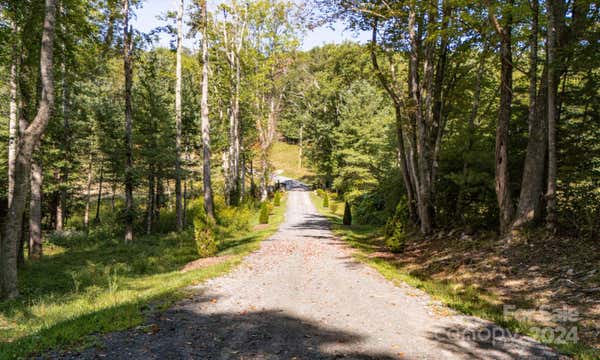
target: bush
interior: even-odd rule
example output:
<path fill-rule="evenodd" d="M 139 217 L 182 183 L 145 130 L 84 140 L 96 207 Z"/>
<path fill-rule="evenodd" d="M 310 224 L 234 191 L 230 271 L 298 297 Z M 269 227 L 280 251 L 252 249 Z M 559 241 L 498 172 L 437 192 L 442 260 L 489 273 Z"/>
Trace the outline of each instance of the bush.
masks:
<path fill-rule="evenodd" d="M 338 204 L 334 201 L 333 201 L 329 203 L 331 204 L 330 205 L 329 207 L 331 212 L 334 214 L 336 213 L 338 208 Z"/>
<path fill-rule="evenodd" d="M 205 213 L 203 213 L 194 219 L 194 235 L 197 249 L 199 257 L 206 257 L 213 256 L 217 251 L 217 243 L 215 237 L 214 230 L 215 226 L 213 221 L 207 217 Z"/>
<path fill-rule="evenodd" d="M 261 205 L 259 217 L 259 223 L 262 224 L 268 224 L 269 220 L 269 209 L 268 205 L 270 205 L 266 202 L 263 202 Z"/>
<path fill-rule="evenodd" d="M 316 190 L 317 196 L 321 198 L 323 198 L 325 195 L 326 194 L 324 190 L 319 188 L 319 189 Z"/>
<path fill-rule="evenodd" d="M 327 193 L 324 193 L 323 200 L 323 204 L 322 204 L 324 208 L 328 208 L 329 206 L 329 198 Z"/>
<path fill-rule="evenodd" d="M 406 232 L 409 219 L 408 207 L 405 198 L 402 198 L 396 208 L 394 215 L 388 219 L 384 228 L 384 235 L 386 244 L 390 250 L 395 253 L 402 252 L 406 244 L 407 236 Z"/>
<path fill-rule="evenodd" d="M 277 191 L 274 196 L 274 206 L 280 206 L 281 200 L 281 193 L 278 191 Z"/>
<path fill-rule="evenodd" d="M 351 207 L 348 201 L 347 202 L 346 200 L 345 205 L 343 220 L 343 224 L 347 226 L 349 226 L 352 224 L 352 220 Z"/>

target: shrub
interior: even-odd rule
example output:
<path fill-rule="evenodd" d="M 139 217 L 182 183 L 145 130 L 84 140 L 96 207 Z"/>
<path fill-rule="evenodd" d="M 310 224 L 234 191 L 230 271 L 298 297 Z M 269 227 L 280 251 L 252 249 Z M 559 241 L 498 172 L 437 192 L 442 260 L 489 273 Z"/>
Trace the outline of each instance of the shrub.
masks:
<path fill-rule="evenodd" d="M 325 194 L 325 191 L 324 190 L 319 188 L 319 189 L 316 190 L 317 194 L 317 196 L 323 198 Z"/>
<path fill-rule="evenodd" d="M 334 201 L 331 201 L 329 206 L 330 210 L 333 214 L 335 214 L 338 208 L 338 204 Z"/>
<path fill-rule="evenodd" d="M 214 222 L 207 217 L 206 214 L 202 214 L 194 219 L 194 233 L 197 250 L 200 257 L 208 257 L 214 255 L 217 251 L 217 243 L 215 238 L 214 231 L 215 226 Z"/>
<path fill-rule="evenodd" d="M 269 220 L 269 209 L 268 204 L 267 202 L 263 202 L 261 205 L 259 217 L 259 223 L 262 224 L 268 224 Z"/>
<path fill-rule="evenodd" d="M 345 205 L 343 220 L 343 224 L 347 226 L 349 226 L 352 224 L 352 220 L 351 207 L 348 201 L 347 202 L 346 200 Z"/>
<path fill-rule="evenodd" d="M 406 230 L 409 217 L 407 203 L 404 198 L 402 198 L 396 208 L 394 215 L 388 219 L 384 228 L 384 235 L 386 244 L 390 250 L 395 253 L 402 252 L 405 246 L 407 238 Z"/>
<path fill-rule="evenodd" d="M 277 191 L 274 196 L 274 206 L 280 206 L 281 200 L 281 193 L 278 191 Z"/>
<path fill-rule="evenodd" d="M 323 204 L 322 202 L 323 207 L 328 208 L 329 206 L 329 198 L 327 193 L 324 193 L 323 200 Z"/>

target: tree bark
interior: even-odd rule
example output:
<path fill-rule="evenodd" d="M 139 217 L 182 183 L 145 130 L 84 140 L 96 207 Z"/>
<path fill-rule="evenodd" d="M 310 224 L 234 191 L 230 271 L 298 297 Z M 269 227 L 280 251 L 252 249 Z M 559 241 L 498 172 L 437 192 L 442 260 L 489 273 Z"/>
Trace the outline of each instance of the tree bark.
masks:
<path fill-rule="evenodd" d="M 88 175 L 86 187 L 85 203 L 84 218 L 84 226 L 86 233 L 89 231 L 89 222 L 90 204 L 91 190 L 93 178 L 93 156 L 90 150 L 89 162 L 88 167 Z"/>
<path fill-rule="evenodd" d="M 146 234 L 151 234 L 153 226 L 155 213 L 155 202 L 156 204 L 155 197 L 155 176 L 152 165 L 149 170 L 148 179 L 148 191 L 147 195 L 146 216 Z"/>
<path fill-rule="evenodd" d="M 10 81 L 9 86 L 10 90 L 9 133 L 8 162 L 8 190 L 7 194 L 8 202 L 8 207 L 10 207 L 12 202 L 15 184 L 15 167 L 18 144 L 18 126 L 18 107 L 17 103 L 18 91 L 19 64 L 20 58 L 17 47 L 17 41 L 15 38 L 13 45 L 13 51 L 10 72 Z M 13 33 L 16 38 L 18 32 L 18 27 L 15 21 L 13 25 Z"/>
<path fill-rule="evenodd" d="M 41 160 L 36 158 L 37 159 L 32 159 L 30 182 L 30 203 L 29 226 L 29 252 L 31 260 L 39 260 L 42 256 L 42 230 L 41 226 L 42 214 L 42 192 L 43 174 Z"/>
<path fill-rule="evenodd" d="M 547 213 L 546 218 L 547 227 L 553 231 L 556 229 L 557 216 L 556 215 L 556 184 L 557 172 L 556 149 L 556 120 L 557 116 L 556 107 L 556 101 L 558 85 L 557 82 L 557 65 L 556 61 L 557 43 L 557 30 L 555 0 L 548 0 L 546 3 L 548 16 L 547 53 L 548 64 L 547 79 L 548 86 L 547 103 L 548 151 L 548 169 L 546 199 L 547 200 L 546 209 Z"/>
<path fill-rule="evenodd" d="M 44 132 L 51 116 L 54 104 L 53 63 L 53 53 L 55 26 L 56 0 L 46 0 L 40 55 L 41 86 L 42 90 L 37 113 L 34 119 L 21 134 L 15 162 L 15 184 L 12 202 L 8 212 L 2 251 L 3 260 L 2 264 L 3 288 L 3 296 L 11 300 L 19 295 L 18 289 L 17 262 L 17 244 L 21 235 L 26 196 L 28 189 L 27 178 L 31 168 L 31 160 L 34 149 Z"/>
<path fill-rule="evenodd" d="M 129 16 L 130 9 L 129 0 L 123 0 L 123 12 L 124 22 L 123 47 L 125 83 L 125 91 L 124 95 L 125 103 L 125 155 L 126 159 L 125 168 L 125 200 L 126 210 L 125 233 L 125 242 L 129 242 L 133 240 L 133 224 L 134 220 L 133 207 L 133 166 L 132 124 L 133 120 L 132 113 L 131 95 L 132 89 L 132 66 L 131 53 L 133 49 L 132 35 L 129 25 Z"/>
<path fill-rule="evenodd" d="M 530 55 L 529 60 L 530 64 L 529 75 L 529 97 L 528 120 L 529 135 L 520 192 L 519 201 L 514 221 L 512 226 L 513 230 L 517 230 L 541 218 L 541 209 L 540 202 L 543 196 L 545 162 L 546 144 L 546 125 L 543 120 L 537 113 L 538 106 L 537 101 L 538 97 L 537 90 L 538 36 L 539 0 L 531 0 L 532 20 L 530 42 Z"/>
<path fill-rule="evenodd" d="M 210 126 L 208 102 L 208 69 L 209 65 L 208 42 L 208 35 L 207 0 L 201 0 L 202 11 L 202 74 L 201 97 L 201 126 L 203 150 L 203 182 L 204 204 L 204 208 L 209 218 L 214 220 L 214 208 L 212 188 L 211 177 L 211 169 L 210 160 L 211 156 L 210 139 Z"/>
<path fill-rule="evenodd" d="M 105 164 L 101 163 L 99 183 L 98 186 L 98 192 L 97 197 L 96 212 L 94 222 L 97 224 L 101 223 L 100 222 L 100 212 L 102 197 L 103 186 L 104 174 L 104 165 Z"/>
<path fill-rule="evenodd" d="M 177 43 L 176 66 L 176 89 L 175 93 L 176 129 L 176 150 L 175 173 L 176 177 L 175 181 L 176 225 L 176 230 L 179 232 L 183 230 L 183 222 L 182 192 L 181 159 L 181 147 L 182 125 L 182 107 L 181 103 L 182 79 L 182 57 L 183 43 L 182 45 L 183 29 L 182 25 L 183 19 L 183 0 L 178 0 L 177 23 Z"/>
<path fill-rule="evenodd" d="M 512 37 L 511 35 L 512 17 L 510 13 L 506 15 L 506 19 L 504 27 L 500 25 L 494 14 L 494 8 L 489 8 L 490 18 L 500 38 L 501 77 L 500 102 L 496 132 L 495 159 L 495 186 L 499 211 L 500 233 L 504 235 L 508 232 L 512 221 L 513 213 L 513 205 L 510 190 L 510 182 L 508 162 L 508 148 L 509 126 L 511 117 L 513 64 L 512 59 Z"/>

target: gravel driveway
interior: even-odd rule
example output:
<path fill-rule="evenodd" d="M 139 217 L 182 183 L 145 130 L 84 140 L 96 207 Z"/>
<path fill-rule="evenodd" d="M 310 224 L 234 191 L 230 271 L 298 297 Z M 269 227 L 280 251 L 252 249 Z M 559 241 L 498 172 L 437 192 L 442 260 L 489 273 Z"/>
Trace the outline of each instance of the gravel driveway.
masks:
<path fill-rule="evenodd" d="M 510 339 L 499 337 L 500 329 L 487 322 L 472 317 L 453 315 L 422 292 L 408 286 L 395 286 L 372 269 L 353 260 L 350 249 L 332 236 L 326 220 L 318 214 L 310 200 L 309 193 L 300 188 L 290 192 L 285 222 L 274 236 L 263 243 L 260 250 L 247 257 L 242 265 L 228 275 L 208 281 L 197 288 L 196 295 L 149 319 L 149 325 L 143 329 L 111 334 L 101 339 L 103 345 L 69 357 L 76 358 L 134 359 L 417 359 L 507 359 L 518 358 L 537 359 L 558 358 L 551 350 L 526 338 Z M 488 340 L 490 333 L 495 333 L 495 343 Z"/>

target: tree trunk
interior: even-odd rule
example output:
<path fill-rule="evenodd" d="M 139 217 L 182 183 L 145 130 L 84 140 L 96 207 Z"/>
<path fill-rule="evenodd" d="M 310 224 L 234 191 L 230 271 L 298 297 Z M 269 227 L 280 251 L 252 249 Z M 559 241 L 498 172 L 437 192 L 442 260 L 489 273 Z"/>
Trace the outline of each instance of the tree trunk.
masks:
<path fill-rule="evenodd" d="M 132 123 L 133 119 L 132 114 L 131 94 L 132 90 L 132 66 L 131 53 L 133 49 L 133 45 L 131 31 L 129 27 L 129 0 L 123 0 L 124 32 L 123 39 L 124 47 L 123 51 L 124 55 L 125 91 L 124 95 L 125 101 L 125 136 L 126 142 L 125 185 L 126 220 L 125 223 L 125 242 L 129 242 L 133 240 L 133 224 L 134 220 L 133 207 L 133 161 L 132 157 L 133 153 L 132 142 Z"/>
<path fill-rule="evenodd" d="M 8 202 L 8 207 L 10 207 L 12 202 L 14 192 L 15 180 L 15 166 L 18 144 L 18 125 L 18 107 L 17 102 L 18 90 L 19 62 L 20 58 L 17 47 L 17 42 L 15 38 L 13 46 L 13 54 L 10 71 L 10 82 L 9 86 L 10 90 L 9 133 L 8 160 L 8 190 L 7 194 Z M 18 29 L 15 21 L 13 27 L 13 31 L 16 36 Z"/>
<path fill-rule="evenodd" d="M 501 46 L 500 54 L 501 62 L 500 107 L 498 115 L 496 134 L 495 157 L 495 186 L 499 211 L 500 233 L 504 235 L 508 232 L 512 221 L 513 213 L 513 206 L 510 191 L 510 183 L 508 161 L 508 148 L 509 126 L 511 117 L 512 95 L 512 77 L 513 73 L 512 50 L 512 38 L 511 33 L 512 19 L 510 14 L 506 15 L 506 24 L 502 28 L 493 14 L 493 9 L 490 9 L 490 16 L 493 23 L 500 38 Z"/>
<path fill-rule="evenodd" d="M 42 230 L 41 226 L 42 214 L 42 190 L 43 174 L 41 160 L 39 159 L 32 159 L 30 182 L 30 203 L 29 226 L 29 252 L 31 260 L 39 260 L 42 256 Z"/>
<path fill-rule="evenodd" d="M 182 188 L 181 184 L 182 180 L 181 171 L 181 147 L 182 125 L 182 107 L 181 102 L 182 80 L 182 44 L 183 30 L 182 26 L 183 18 L 183 0 L 178 0 L 177 25 L 177 44 L 176 67 L 176 89 L 175 94 L 176 128 L 176 150 L 175 173 L 176 177 L 175 182 L 175 186 L 176 222 L 176 229 L 178 232 L 182 231 L 184 223 L 183 217 L 184 217 L 182 205 Z"/>
<path fill-rule="evenodd" d="M 58 232 L 63 230 L 66 211 L 67 195 L 67 183 L 69 175 L 70 152 L 69 109 L 69 92 L 67 80 L 67 73 L 65 61 L 63 59 L 62 67 L 62 104 L 63 126 L 63 141 L 62 145 L 64 154 L 64 163 L 60 170 L 61 174 L 60 178 L 59 195 L 56 211 L 56 224 L 55 228 Z M 65 50 L 63 43 L 63 51 Z"/>
<path fill-rule="evenodd" d="M 113 174 L 112 184 L 111 193 L 111 211 L 115 212 L 115 200 L 117 183 L 116 174 Z"/>
<path fill-rule="evenodd" d="M 557 114 L 556 109 L 557 85 L 557 69 L 556 56 L 557 40 L 556 17 L 555 0 L 547 0 L 547 7 L 548 20 L 547 51 L 548 67 L 547 76 L 548 90 L 547 103 L 548 153 L 548 172 L 546 198 L 547 202 L 546 210 L 547 214 L 546 220 L 547 226 L 553 232 L 556 228 L 557 217 L 556 216 L 556 184 L 557 172 L 556 149 L 556 122 Z"/>
<path fill-rule="evenodd" d="M 151 234 L 152 231 L 155 213 L 155 177 L 152 165 L 149 170 L 148 179 L 148 189 L 146 211 L 146 234 Z"/>
<path fill-rule="evenodd" d="M 12 202 L 7 216 L 4 240 L 2 247 L 2 256 L 3 296 L 11 300 L 19 295 L 18 289 L 17 262 L 17 250 L 18 240 L 21 235 L 26 196 L 28 189 L 27 178 L 31 168 L 31 160 L 34 149 L 44 132 L 51 116 L 54 103 L 53 62 L 53 54 L 56 6 L 55 0 L 46 0 L 44 21 L 42 35 L 42 43 L 40 52 L 41 94 L 37 113 L 34 119 L 21 134 L 15 162 L 15 184 Z"/>
<path fill-rule="evenodd" d="M 88 170 L 88 175 L 86 187 L 85 203 L 84 218 L 84 227 L 87 234 L 89 230 L 89 222 L 90 204 L 91 190 L 93 178 L 93 157 L 90 151 Z"/>
<path fill-rule="evenodd" d="M 204 208 L 209 218 L 214 220 L 214 209 L 212 188 L 211 179 L 211 172 L 210 159 L 211 155 L 210 142 L 210 126 L 208 102 L 208 69 L 209 65 L 208 42 L 208 35 L 207 0 L 202 0 L 201 4 L 202 8 L 202 74 L 201 97 L 201 124 L 203 151 L 203 181 L 204 203 Z"/>
<path fill-rule="evenodd" d="M 416 17 L 415 11 L 412 7 L 409 13 L 409 38 L 411 46 L 409 61 L 409 83 L 414 109 L 414 115 L 416 127 L 416 160 L 417 164 L 415 174 L 418 180 L 415 184 L 417 191 L 417 206 L 420 222 L 420 229 L 423 234 L 429 234 L 433 228 L 433 222 L 431 198 L 431 180 L 429 146 L 427 134 L 427 125 L 424 117 L 421 90 L 419 83 L 418 70 L 419 42 L 417 38 L 415 25 Z M 432 69 L 430 56 L 429 55 L 424 65 L 425 72 L 426 94 L 425 109 L 427 114 L 433 104 L 431 99 L 432 95 L 429 86 Z"/>
<path fill-rule="evenodd" d="M 546 136 L 545 132 L 546 126 L 542 117 L 538 116 L 537 111 L 538 107 L 537 100 L 538 96 L 537 91 L 537 68 L 538 46 L 538 32 L 539 4 L 538 0 L 531 0 L 532 18 L 532 24 L 530 40 L 530 48 L 529 93 L 529 106 L 528 113 L 529 135 L 526 155 L 524 165 L 518 207 L 512 227 L 515 231 L 541 218 L 541 210 L 540 203 L 543 193 L 546 145 Z"/>
<path fill-rule="evenodd" d="M 101 223 L 100 222 L 100 212 L 102 197 L 104 174 L 104 168 L 103 163 L 101 163 L 100 174 L 97 197 L 96 212 L 94 222 L 97 224 Z"/>

